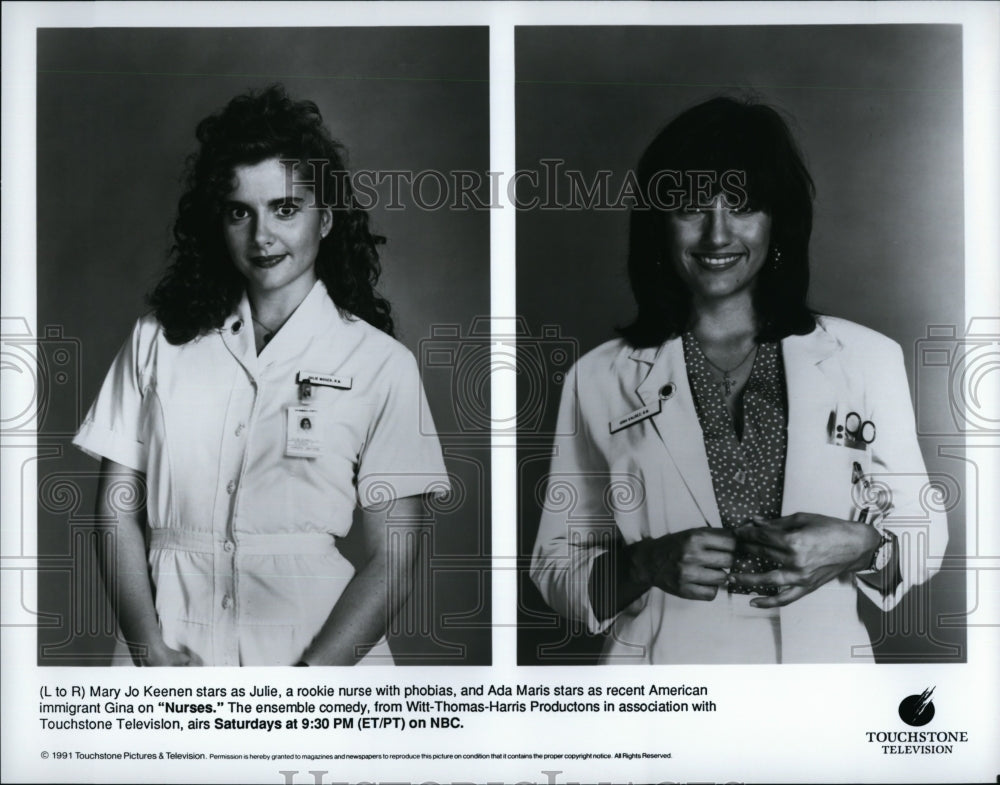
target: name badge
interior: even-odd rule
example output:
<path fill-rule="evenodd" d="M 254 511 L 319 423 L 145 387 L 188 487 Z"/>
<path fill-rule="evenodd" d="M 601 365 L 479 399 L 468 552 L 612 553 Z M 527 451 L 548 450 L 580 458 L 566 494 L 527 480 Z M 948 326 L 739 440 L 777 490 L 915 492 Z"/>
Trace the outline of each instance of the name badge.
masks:
<path fill-rule="evenodd" d="M 300 457 L 313 458 L 322 456 L 323 452 L 322 437 L 318 409 L 304 406 L 287 406 L 286 411 L 286 436 L 285 455 L 291 457 Z"/>
<path fill-rule="evenodd" d="M 637 423 L 645 420 L 660 413 L 663 399 L 656 400 L 655 404 L 649 404 L 609 422 L 609 428 L 611 433 L 615 433 Z"/>
<path fill-rule="evenodd" d="M 296 375 L 296 383 L 331 387 L 341 389 L 352 389 L 353 379 L 349 376 L 343 376 L 310 372 L 306 371 L 298 371 Z"/>

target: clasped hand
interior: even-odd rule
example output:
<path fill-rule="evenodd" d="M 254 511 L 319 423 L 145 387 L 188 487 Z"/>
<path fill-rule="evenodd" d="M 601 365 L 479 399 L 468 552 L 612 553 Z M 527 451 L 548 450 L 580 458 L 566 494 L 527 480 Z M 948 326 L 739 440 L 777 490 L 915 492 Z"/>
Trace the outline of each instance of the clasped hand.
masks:
<path fill-rule="evenodd" d="M 753 607 L 767 608 L 787 605 L 810 593 L 846 571 L 864 569 L 881 538 L 872 526 L 810 513 L 798 513 L 790 516 L 769 520 L 754 517 L 753 523 L 735 529 L 706 527 L 686 530 L 642 542 L 644 547 L 633 556 L 633 564 L 645 582 L 682 598 L 709 601 L 716 597 L 719 587 L 729 585 L 759 589 L 779 586 L 779 593 L 753 599 L 750 603 Z M 777 569 L 761 573 L 732 573 L 731 569 L 736 551 L 770 560 L 782 565 Z"/>
<path fill-rule="evenodd" d="M 755 589 L 766 587 L 780 587 L 778 594 L 754 598 L 750 603 L 753 607 L 768 608 L 787 605 L 810 593 L 846 571 L 864 569 L 881 540 L 877 530 L 868 525 L 810 513 L 797 513 L 790 516 L 769 520 L 754 517 L 753 523 L 732 530 L 735 538 L 745 553 L 777 562 L 781 567 L 764 573 L 732 573 L 727 577 L 730 584 Z"/>
<path fill-rule="evenodd" d="M 737 544 L 731 529 L 725 529 L 704 527 L 677 532 L 654 539 L 641 541 L 644 546 L 632 559 L 639 572 L 641 581 L 683 598 L 708 601 L 714 599 L 720 587 L 726 584 Z"/>

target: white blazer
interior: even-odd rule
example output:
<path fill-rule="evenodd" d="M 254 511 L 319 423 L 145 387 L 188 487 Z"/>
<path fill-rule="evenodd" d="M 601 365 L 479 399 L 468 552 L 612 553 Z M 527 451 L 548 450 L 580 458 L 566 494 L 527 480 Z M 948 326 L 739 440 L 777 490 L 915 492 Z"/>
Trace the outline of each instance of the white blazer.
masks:
<path fill-rule="evenodd" d="M 654 588 L 611 620 L 597 621 L 590 604 L 588 584 L 592 560 L 605 551 L 614 526 L 627 543 L 697 527 L 721 525 L 703 440 L 686 373 L 681 339 L 673 339 L 658 347 L 633 349 L 621 339 L 607 342 L 581 358 L 567 377 L 563 391 L 545 502 L 530 572 L 546 601 L 563 616 L 583 622 L 593 634 L 610 629 L 602 658 L 606 663 L 872 662 L 872 641 L 858 614 L 858 591 L 884 610 L 892 609 L 912 586 L 926 581 L 937 569 L 948 539 L 945 515 L 927 506 L 928 478 L 915 433 L 913 412 L 900 346 L 879 333 L 842 319 L 819 317 L 817 328 L 807 336 L 791 336 L 781 341 L 788 396 L 788 430 L 782 513 L 809 512 L 853 520 L 865 502 L 863 484 L 851 482 L 853 465 L 859 463 L 872 482 L 871 491 L 891 495 L 893 509 L 885 524 L 898 538 L 902 583 L 887 596 L 847 573 L 776 612 L 750 608 L 748 595 L 729 595 L 723 587 L 712 602 L 683 599 Z M 876 425 L 876 438 L 866 450 L 835 444 L 834 430 L 852 410 Z M 659 403 L 660 411 L 612 433 L 625 415 Z"/>

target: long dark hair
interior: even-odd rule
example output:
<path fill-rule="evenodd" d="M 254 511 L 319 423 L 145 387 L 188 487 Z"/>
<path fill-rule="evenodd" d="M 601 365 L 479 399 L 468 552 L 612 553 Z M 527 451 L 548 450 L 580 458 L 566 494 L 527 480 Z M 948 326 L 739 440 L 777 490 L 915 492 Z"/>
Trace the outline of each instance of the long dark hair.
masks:
<path fill-rule="evenodd" d="M 255 164 L 271 158 L 310 163 L 324 194 L 337 194 L 331 231 L 320 243 L 315 269 L 337 307 L 392 335 L 393 327 L 390 304 L 375 290 L 381 272 L 377 247 L 386 240 L 370 231 L 367 213 L 356 202 L 346 170 L 346 150 L 332 138 L 314 101 L 292 101 L 281 85 L 272 85 L 261 91 L 251 91 L 233 98 L 222 110 L 203 119 L 195 129 L 200 149 L 188 159 L 185 191 L 181 197 L 173 230 L 174 240 L 169 267 L 148 299 L 170 343 L 181 344 L 222 325 L 241 299 L 245 281 L 230 260 L 222 232 L 222 205 L 232 189 L 235 166 Z"/>
<path fill-rule="evenodd" d="M 636 175 L 651 204 L 668 205 L 662 189 L 676 183 L 657 174 L 664 172 L 708 172 L 722 183 L 726 172 L 745 172 L 744 189 L 752 207 L 766 211 L 771 217 L 771 245 L 766 262 L 755 283 L 753 301 L 758 323 L 758 340 L 777 340 L 792 334 L 808 334 L 815 326 L 815 317 L 806 304 L 809 275 L 808 245 L 812 227 L 813 182 L 785 120 L 769 105 L 719 96 L 687 110 L 670 122 L 654 139 L 640 159 Z M 629 281 L 639 309 L 636 319 L 619 333 L 634 346 L 655 346 L 689 328 L 692 315 L 691 294 L 668 257 L 666 219 L 664 210 L 636 207 L 631 211 L 628 257 Z"/>

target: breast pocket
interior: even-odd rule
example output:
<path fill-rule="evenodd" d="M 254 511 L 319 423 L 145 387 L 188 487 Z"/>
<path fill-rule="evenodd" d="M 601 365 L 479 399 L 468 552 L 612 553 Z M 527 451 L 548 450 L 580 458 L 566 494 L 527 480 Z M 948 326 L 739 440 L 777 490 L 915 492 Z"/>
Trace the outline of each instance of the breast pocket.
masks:
<path fill-rule="evenodd" d="M 316 404 L 312 431 L 319 443 L 320 452 L 316 457 L 302 459 L 286 458 L 291 474 L 303 482 L 310 492 L 322 494 L 325 498 L 353 506 L 354 494 L 359 458 L 364 448 L 374 413 L 374 404 L 364 399 L 345 398 Z M 307 499 L 297 499 L 293 496 L 287 501 L 296 506 Z"/>
<path fill-rule="evenodd" d="M 784 509 L 785 514 L 797 512 L 810 512 L 848 520 L 856 520 L 860 511 L 866 506 L 873 503 L 869 496 L 877 492 L 871 477 L 870 451 L 827 444 L 818 445 L 813 459 L 799 466 L 787 467 L 787 471 L 794 471 L 791 493 L 786 494 Z"/>
<path fill-rule="evenodd" d="M 364 399 L 343 399 L 319 410 L 318 418 L 323 441 L 323 456 L 326 460 L 321 462 L 331 467 L 349 464 L 356 469 L 360 454 L 364 448 L 373 417 L 374 403 Z"/>

